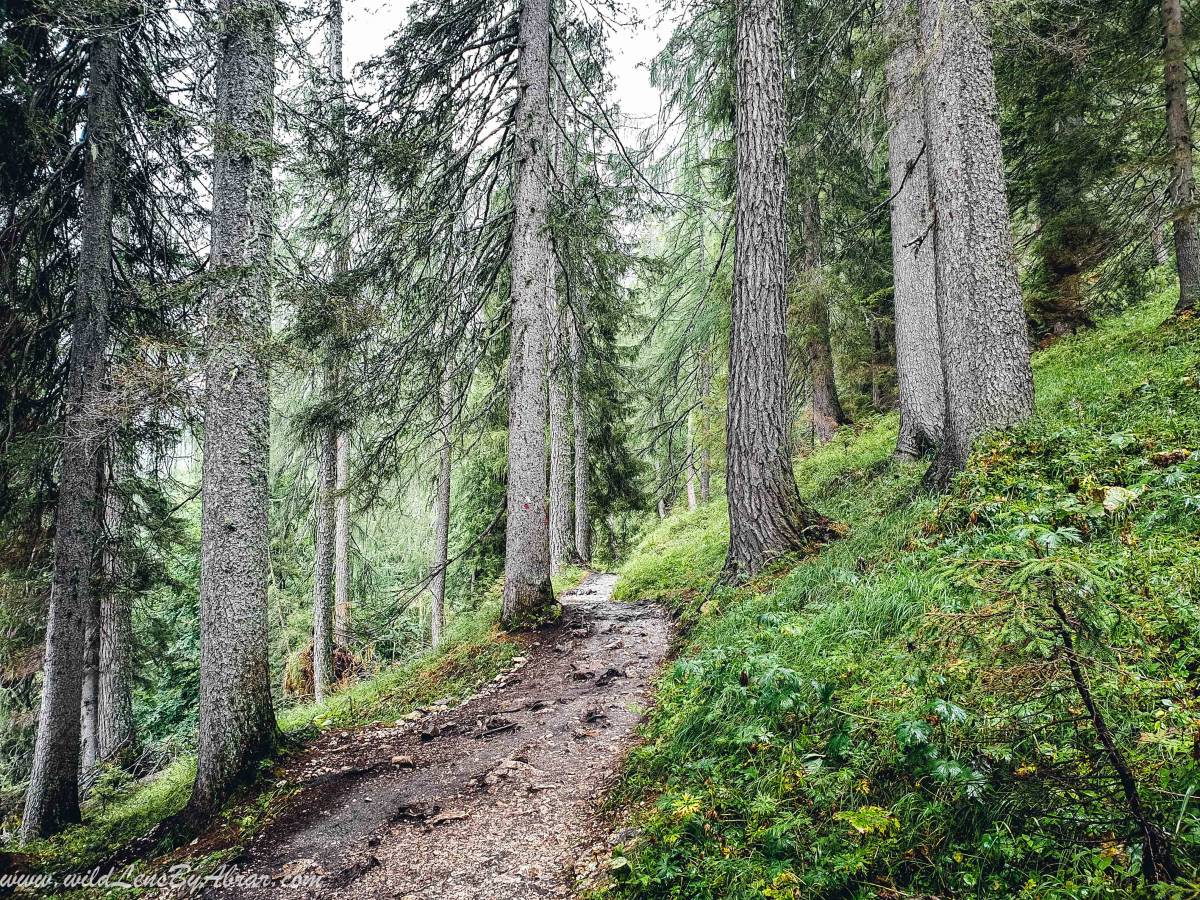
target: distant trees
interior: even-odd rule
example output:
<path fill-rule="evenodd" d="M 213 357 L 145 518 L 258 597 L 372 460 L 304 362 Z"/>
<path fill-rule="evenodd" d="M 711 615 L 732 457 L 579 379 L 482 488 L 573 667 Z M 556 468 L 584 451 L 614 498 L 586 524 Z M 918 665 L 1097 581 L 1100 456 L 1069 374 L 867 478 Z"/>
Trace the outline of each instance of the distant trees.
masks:
<path fill-rule="evenodd" d="M 814 189 L 802 199 L 803 237 L 803 267 L 805 279 L 801 286 L 801 292 L 806 299 L 805 322 L 807 333 L 805 348 L 808 365 L 809 397 L 814 436 L 821 443 L 828 443 L 833 437 L 837 428 L 849 422 L 840 402 L 835 376 L 830 330 L 829 293 L 822 274 L 822 242 L 819 198 Z"/>
<path fill-rule="evenodd" d="M 573 442 L 571 433 L 573 416 L 572 405 L 573 373 L 576 363 L 572 353 L 568 308 L 559 291 L 560 266 L 556 247 L 551 242 L 546 270 L 547 362 L 549 444 L 549 483 L 548 518 L 551 571 L 556 572 L 578 559 L 572 511 L 574 470 L 572 458 Z M 556 185 L 564 167 L 563 138 L 560 128 L 550 124 L 547 138 L 551 148 L 548 170 L 550 185 Z M 551 121 L 556 111 L 561 119 L 567 107 L 560 90 L 551 89 L 550 96 L 558 99 L 550 108 Z"/>
<path fill-rule="evenodd" d="M 135 749 L 136 731 L 132 701 L 134 673 L 133 598 L 127 582 L 128 568 L 125 561 L 129 536 L 128 492 L 130 488 L 130 466 L 118 441 L 111 441 L 105 465 L 104 524 L 105 530 L 101 569 L 104 579 L 99 608 L 97 711 L 97 756 L 100 761 L 117 762 L 130 759 Z"/>
<path fill-rule="evenodd" d="M 438 470 L 434 501 L 434 518 L 433 553 L 431 561 L 432 580 L 431 595 L 430 639 L 433 647 L 438 647 L 444 634 L 447 573 L 449 562 L 449 544 L 452 456 L 453 387 L 449 373 L 445 373 L 439 393 Z"/>
<path fill-rule="evenodd" d="M 200 824 L 214 812 L 230 790 L 274 744 L 276 735 L 267 652 L 267 581 L 269 568 L 267 530 L 267 470 L 269 439 L 269 380 L 266 354 L 270 333 L 273 221 L 272 152 L 274 109 L 276 8 L 273 0 L 221 0 L 217 11 L 225 25 L 216 66 L 211 284 L 206 294 L 204 454 L 200 616 L 200 705 L 196 780 L 184 820 Z"/>
<path fill-rule="evenodd" d="M 828 522 L 800 498 L 792 468 L 785 333 L 787 272 L 784 88 L 781 36 L 784 15 L 779 0 L 741 0 L 736 11 L 735 63 L 736 228 L 730 339 L 727 489 L 729 499 L 730 543 L 725 568 L 728 577 L 754 576 L 773 556 L 811 546 L 829 536 Z"/>
<path fill-rule="evenodd" d="M 313 594 L 313 642 L 312 663 L 315 701 L 323 702 L 332 677 L 333 646 L 347 646 L 346 619 L 348 614 L 347 573 L 338 569 L 349 564 L 345 547 L 338 548 L 339 541 L 348 539 L 348 498 L 344 497 L 348 473 L 344 470 L 348 448 L 347 437 L 340 425 L 339 396 L 340 363 L 339 326 L 346 313 L 327 297 L 326 327 L 333 331 L 322 338 L 318 376 L 322 415 L 317 437 L 317 481 L 315 493 L 315 528 Z M 329 195 L 333 199 L 326 243 L 330 250 L 333 288 L 332 297 L 337 298 L 337 282 L 346 278 L 349 265 L 349 228 L 345 212 L 349 168 L 343 77 L 343 29 L 341 0 L 329 0 L 326 44 L 327 114 L 334 143 Z M 341 599 L 343 621 L 338 622 L 338 582 L 344 590 Z M 339 516 L 346 516 L 347 522 L 339 523 Z"/>
<path fill-rule="evenodd" d="M 574 535 L 576 551 L 584 564 L 590 563 L 592 530 L 588 506 L 589 500 L 589 478 L 587 412 L 581 374 L 585 359 L 583 342 L 580 333 L 582 325 L 577 315 L 572 321 L 570 330 L 571 358 L 571 402 L 573 445 L 574 483 Z"/>

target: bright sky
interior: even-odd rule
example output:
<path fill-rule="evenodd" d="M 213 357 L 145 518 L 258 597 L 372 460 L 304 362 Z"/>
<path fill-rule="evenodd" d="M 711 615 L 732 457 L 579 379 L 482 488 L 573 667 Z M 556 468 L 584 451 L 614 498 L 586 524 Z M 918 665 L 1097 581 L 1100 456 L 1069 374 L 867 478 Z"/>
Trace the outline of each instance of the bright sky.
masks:
<path fill-rule="evenodd" d="M 613 57 L 612 69 L 615 85 L 615 96 L 626 116 L 635 118 L 643 128 L 659 113 L 659 93 L 650 86 L 648 64 L 667 37 L 665 27 L 655 27 L 658 12 L 656 0 L 641 0 L 645 5 L 636 10 L 650 22 L 642 25 L 626 26 L 610 32 L 609 39 Z M 386 46 L 388 37 L 400 24 L 409 0 L 344 0 L 344 49 L 347 73 L 352 72 L 354 66 L 382 52 Z"/>

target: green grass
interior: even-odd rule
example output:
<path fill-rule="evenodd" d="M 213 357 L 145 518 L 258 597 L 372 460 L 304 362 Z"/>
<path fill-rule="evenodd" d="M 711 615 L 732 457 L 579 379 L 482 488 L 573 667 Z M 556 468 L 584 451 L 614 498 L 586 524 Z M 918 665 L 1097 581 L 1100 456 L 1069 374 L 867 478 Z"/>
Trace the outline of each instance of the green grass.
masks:
<path fill-rule="evenodd" d="M 638 834 L 614 852 L 611 895 L 694 898 L 909 896 L 1082 897 L 1141 895 L 1140 839 L 1067 669 L 1054 601 L 1065 610 L 1088 684 L 1155 820 L 1170 834 L 1176 862 L 1190 881 L 1200 866 L 1200 768 L 1192 754 L 1200 719 L 1200 452 L 1200 434 L 1200 329 L 1194 324 L 1160 326 L 1171 306 L 1164 296 L 1036 355 L 1037 413 L 1028 424 L 987 441 L 946 498 L 931 497 L 920 490 L 921 465 L 894 461 L 895 415 L 844 429 L 834 442 L 797 463 L 801 491 L 848 529 L 844 539 L 741 590 L 709 592 L 727 543 L 723 503 L 670 519 L 650 533 L 621 571 L 618 596 L 661 598 L 688 624 L 679 658 L 661 681 L 658 703 L 612 801 Z"/>
<path fill-rule="evenodd" d="M 499 584 L 475 608 L 452 617 L 443 645 L 436 651 L 426 651 L 409 662 L 357 683 L 331 696 L 324 705 L 304 704 L 280 710 L 277 716 L 286 751 L 298 750 L 322 729 L 354 727 L 396 720 L 415 708 L 445 697 L 463 698 L 491 680 L 521 652 L 521 645 L 499 630 Z M 32 842 L 19 849 L 25 861 L 35 872 L 78 871 L 94 867 L 186 806 L 195 774 L 195 759 L 191 755 L 180 757 L 149 781 L 115 791 L 102 802 L 87 803 L 83 823 L 49 839 Z M 223 816 L 223 823 L 234 826 L 242 842 L 266 824 L 281 795 L 261 785 L 249 794 L 235 799 Z M 587 573 L 571 566 L 553 578 L 556 593 L 575 587 Z M 271 770 L 276 760 L 263 763 L 263 772 Z"/>

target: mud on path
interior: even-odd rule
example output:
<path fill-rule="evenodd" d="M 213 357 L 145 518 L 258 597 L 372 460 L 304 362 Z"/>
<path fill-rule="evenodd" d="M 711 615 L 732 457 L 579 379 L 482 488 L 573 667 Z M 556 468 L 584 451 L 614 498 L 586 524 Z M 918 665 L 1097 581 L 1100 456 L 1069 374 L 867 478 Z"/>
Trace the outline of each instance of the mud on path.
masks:
<path fill-rule="evenodd" d="M 668 649 L 673 625 L 655 605 L 615 603 L 610 600 L 616 576 L 592 575 L 578 588 L 559 597 L 565 608 L 561 624 L 536 636 L 514 667 L 460 707 L 440 706 L 397 727 L 375 727 L 327 734 L 284 775 L 304 786 L 285 811 L 248 850 L 238 870 L 279 879 L 300 875 L 321 875 L 318 887 L 288 888 L 278 881 L 256 890 L 211 892 L 216 897 L 533 898 L 571 896 L 582 858 L 596 861 L 608 848 L 596 807 L 650 700 L 651 685 Z"/>

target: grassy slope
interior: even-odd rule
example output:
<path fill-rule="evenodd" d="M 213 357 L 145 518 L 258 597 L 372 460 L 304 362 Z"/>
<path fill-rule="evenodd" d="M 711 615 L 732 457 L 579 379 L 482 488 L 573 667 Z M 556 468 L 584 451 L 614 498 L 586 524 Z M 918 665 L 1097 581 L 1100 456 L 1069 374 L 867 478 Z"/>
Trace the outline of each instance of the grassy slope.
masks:
<path fill-rule="evenodd" d="M 444 645 L 437 652 L 427 651 L 404 666 L 393 668 L 333 695 L 323 707 L 310 704 L 279 711 L 278 722 L 292 749 L 301 749 L 305 739 L 321 729 L 358 726 L 395 720 L 415 708 L 447 696 L 465 697 L 495 677 L 521 652 L 521 645 L 509 639 L 499 628 L 499 585 L 475 610 L 452 617 Z M 94 866 L 184 807 L 189 797 L 195 772 L 195 757 L 185 756 L 143 785 L 119 791 L 102 802 L 93 801 L 85 809 L 85 822 L 49 839 L 20 848 L 31 866 L 38 871 L 76 871 Z M 234 800 L 222 818 L 246 840 L 264 826 L 282 795 L 263 783 L 252 795 Z M 570 567 L 553 579 L 556 592 L 567 590 L 583 579 L 584 571 Z M 263 767 L 266 773 L 274 763 L 269 760 Z"/>
<path fill-rule="evenodd" d="M 1036 356 L 1037 412 L 1033 422 L 984 446 L 946 499 L 920 492 L 921 466 L 894 462 L 895 415 L 864 424 L 798 464 L 800 486 L 824 513 L 848 525 L 848 535 L 815 557 L 741 591 L 705 594 L 722 562 L 726 537 L 724 503 L 670 519 L 650 535 L 623 569 L 618 596 L 662 598 L 691 625 L 679 658 L 663 681 L 644 746 L 632 756 L 614 802 L 627 806 L 638 836 L 614 854 L 612 893 L 629 897 L 1110 896 L 1139 891 L 1139 838 L 1064 662 L 1058 605 L 1064 612 L 1090 688 L 1156 819 L 1172 834 L 1176 862 L 1194 880 L 1200 860 L 1200 769 L 1194 755 L 1200 742 L 1200 455 L 1162 452 L 1200 448 L 1200 326 L 1158 327 L 1171 306 L 1164 297 Z"/>

